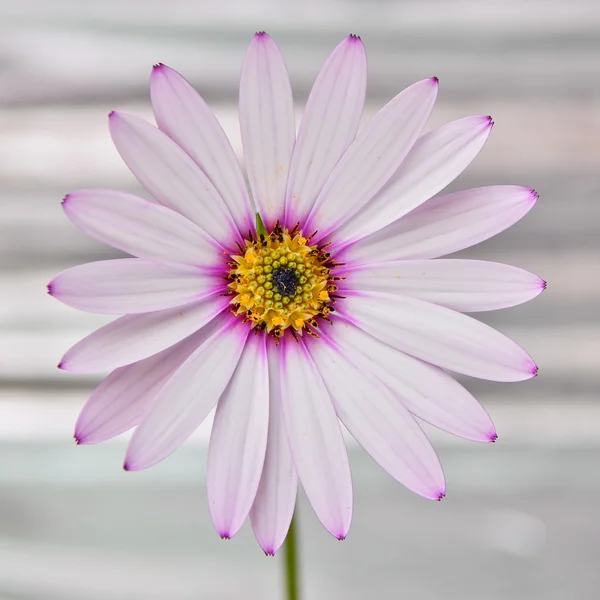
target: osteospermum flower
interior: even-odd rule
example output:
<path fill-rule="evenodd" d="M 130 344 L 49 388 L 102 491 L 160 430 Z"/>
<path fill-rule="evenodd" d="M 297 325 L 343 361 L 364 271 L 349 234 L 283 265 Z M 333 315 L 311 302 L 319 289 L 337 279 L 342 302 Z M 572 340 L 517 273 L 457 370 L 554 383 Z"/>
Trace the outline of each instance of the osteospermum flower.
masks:
<path fill-rule="evenodd" d="M 88 399 L 75 428 L 78 444 L 97 443 L 136 427 L 127 450 L 125 469 L 140 470 L 159 462 L 180 447 L 216 405 L 208 456 L 207 485 L 211 517 L 220 536 L 230 538 L 248 517 L 265 553 L 274 554 L 285 538 L 294 509 L 298 478 L 324 528 L 341 540 L 348 534 L 353 506 L 351 474 L 340 421 L 375 460 L 398 481 L 425 498 L 440 499 L 445 495 L 444 475 L 436 454 L 414 416 L 460 437 L 485 443 L 497 439 L 494 426 L 483 408 L 447 371 L 495 381 L 519 381 L 536 375 L 535 363 L 519 346 L 495 330 L 462 313 L 497 309 L 525 302 L 544 290 L 544 281 L 520 269 L 491 262 L 437 258 L 485 240 L 510 226 L 527 213 L 536 201 L 535 191 L 511 185 L 472 189 L 430 199 L 464 170 L 482 147 L 493 126 L 489 116 L 469 116 L 422 134 L 438 93 L 437 78 L 421 80 L 391 99 L 360 132 L 368 68 L 363 43 L 350 35 L 332 53 L 316 79 L 296 137 L 291 87 L 283 58 L 270 36 L 256 34 L 245 56 L 240 83 L 240 122 L 250 194 L 236 156 L 212 112 L 183 76 L 159 63 L 151 76 L 151 100 L 158 127 L 132 115 L 113 111 L 108 120 L 113 141 L 128 167 L 157 203 L 114 190 L 88 189 L 70 193 L 62 203 L 67 216 L 90 236 L 137 257 L 97 262 L 65 270 L 48 285 L 51 294 L 67 304 L 93 313 L 126 314 L 83 339 L 66 353 L 59 367 L 77 373 L 112 371 Z"/>

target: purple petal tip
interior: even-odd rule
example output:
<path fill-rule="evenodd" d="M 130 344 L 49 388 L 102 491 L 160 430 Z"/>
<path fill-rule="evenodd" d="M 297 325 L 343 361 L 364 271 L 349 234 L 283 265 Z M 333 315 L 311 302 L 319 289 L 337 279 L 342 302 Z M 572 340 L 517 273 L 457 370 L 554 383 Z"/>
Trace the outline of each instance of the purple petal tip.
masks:
<path fill-rule="evenodd" d="M 275 555 L 275 550 L 271 548 L 269 548 L 263 550 L 266 556 L 270 557 L 274 557 Z"/>
<path fill-rule="evenodd" d="M 494 443 L 498 438 L 498 436 L 496 432 L 495 431 L 491 433 L 488 435 L 489 442 Z"/>
<path fill-rule="evenodd" d="M 268 34 L 264 31 L 259 31 L 255 33 L 255 39 L 265 39 L 269 38 Z"/>
<path fill-rule="evenodd" d="M 542 291 L 547 289 L 547 281 L 540 279 L 540 286 L 542 290 Z"/>
<path fill-rule="evenodd" d="M 361 39 L 360 36 L 352 33 L 350 35 L 349 33 L 348 39 L 354 41 L 359 41 L 360 43 Z"/>
<path fill-rule="evenodd" d="M 62 360 L 58 363 L 57 368 L 62 370 L 66 370 L 66 368 L 64 362 Z"/>
<path fill-rule="evenodd" d="M 436 499 L 437 501 L 441 501 L 446 495 L 445 491 L 440 491 L 437 496 Z"/>
<path fill-rule="evenodd" d="M 52 281 L 48 283 L 46 287 L 47 287 L 47 292 L 49 295 L 53 296 L 54 289 L 54 285 Z"/>
<path fill-rule="evenodd" d="M 431 78 L 432 82 L 436 85 L 440 84 L 439 83 L 439 78 L 436 76 L 435 76 Z"/>
<path fill-rule="evenodd" d="M 535 364 L 534 363 L 531 367 L 531 373 L 532 377 L 536 377 L 538 375 L 539 369 L 537 365 Z"/>
<path fill-rule="evenodd" d="M 231 536 L 227 533 L 224 532 L 219 534 L 221 538 L 221 539 L 226 540 L 230 540 L 231 538 Z"/>
<path fill-rule="evenodd" d="M 157 63 L 153 65 L 153 70 L 160 70 L 166 67 L 165 66 L 163 63 Z"/>
<path fill-rule="evenodd" d="M 109 120 L 112 119 L 117 116 L 117 114 L 115 110 L 112 110 L 108 115 Z"/>
<path fill-rule="evenodd" d="M 68 195 L 65 195 L 61 202 L 62 205 L 65 206 L 70 198 L 71 196 L 71 194 L 66 194 Z"/>
<path fill-rule="evenodd" d="M 530 189 L 530 198 L 534 204 L 539 199 L 539 195 L 534 189 Z"/>
<path fill-rule="evenodd" d="M 128 462 L 126 460 L 123 466 L 123 469 L 126 471 L 131 471 L 135 470 L 134 467 Z"/>
<path fill-rule="evenodd" d="M 344 541 L 346 538 L 346 534 L 340 534 L 336 536 L 334 537 L 336 537 L 338 541 Z"/>

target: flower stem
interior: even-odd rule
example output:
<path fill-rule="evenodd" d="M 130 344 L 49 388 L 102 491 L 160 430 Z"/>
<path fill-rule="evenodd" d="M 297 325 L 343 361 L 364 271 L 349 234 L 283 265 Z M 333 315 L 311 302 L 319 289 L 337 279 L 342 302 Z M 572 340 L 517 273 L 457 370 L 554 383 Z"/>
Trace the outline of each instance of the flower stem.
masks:
<path fill-rule="evenodd" d="M 298 560 L 297 551 L 296 528 L 296 517 L 294 513 L 284 545 L 285 572 L 286 586 L 286 596 L 287 600 L 299 600 L 298 577 Z"/>

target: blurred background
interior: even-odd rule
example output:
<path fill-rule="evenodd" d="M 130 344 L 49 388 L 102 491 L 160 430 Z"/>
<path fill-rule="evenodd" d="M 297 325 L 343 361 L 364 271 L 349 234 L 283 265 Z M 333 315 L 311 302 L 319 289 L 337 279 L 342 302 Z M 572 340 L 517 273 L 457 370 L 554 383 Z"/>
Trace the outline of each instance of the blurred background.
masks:
<path fill-rule="evenodd" d="M 340 545 L 321 528 L 303 497 L 300 502 L 299 524 L 305 599 L 409 598 L 413 600 L 454 599 L 594 599 L 599 597 L 600 381 L 600 5 L 594 0 L 305 0 L 291 3 L 274 0 L 103 0 L 0 0 L 0 600 L 110 600 L 280 599 L 282 558 L 265 559 L 247 526 L 233 541 L 221 541 L 210 523 L 205 494 L 205 454 L 209 424 L 169 460 L 144 473 L 125 473 L 121 468 L 126 438 L 93 447 L 77 447 L 71 438 L 76 415 L 99 378 L 59 373 L 55 364 L 70 345 L 109 319 L 68 309 L 46 295 L 45 284 L 59 269 L 117 254 L 86 237 L 64 217 L 59 204 L 66 192 L 81 187 L 113 187 L 142 193 L 113 148 L 107 130 L 107 112 L 118 107 L 150 117 L 147 81 L 152 64 L 161 61 L 184 73 L 213 106 L 238 152 L 241 148 L 237 118 L 237 86 L 242 57 L 254 31 L 265 29 L 284 50 L 299 112 L 322 62 L 345 34 L 360 33 L 368 51 L 370 70 L 366 117 L 409 83 L 434 74 L 441 78 L 440 97 L 429 126 L 471 114 L 492 114 L 497 124 L 485 149 L 451 189 L 506 183 L 533 186 L 541 196 L 535 209 L 512 229 L 462 255 L 506 262 L 535 272 L 550 282 L 546 293 L 528 305 L 483 316 L 485 320 L 524 345 L 537 360 L 541 371 L 535 380 L 516 385 L 467 381 L 496 421 L 500 439 L 493 445 L 470 444 L 429 429 L 446 469 L 449 495 L 441 504 L 423 500 L 398 485 L 355 445 L 351 450 L 356 496 L 355 519 L 348 539 Z"/>

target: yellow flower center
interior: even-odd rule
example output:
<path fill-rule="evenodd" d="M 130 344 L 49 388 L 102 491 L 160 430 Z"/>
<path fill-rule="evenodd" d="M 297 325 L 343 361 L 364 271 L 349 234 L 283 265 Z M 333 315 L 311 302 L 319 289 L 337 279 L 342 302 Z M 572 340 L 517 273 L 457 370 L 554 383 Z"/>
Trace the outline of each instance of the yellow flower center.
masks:
<path fill-rule="evenodd" d="M 241 316 L 255 328 L 271 334 L 276 338 L 281 338 L 288 327 L 293 334 L 302 334 L 304 330 L 311 335 L 317 335 L 313 328 L 318 326 L 317 316 L 328 320 L 328 315 L 333 311 L 331 294 L 338 290 L 331 276 L 331 267 L 335 266 L 325 248 L 309 245 L 310 239 L 304 238 L 297 225 L 290 233 L 277 224 L 269 235 L 260 235 L 258 239 L 245 240 L 245 247 L 240 247 L 240 254 L 231 256 L 228 287 L 234 314 Z"/>

